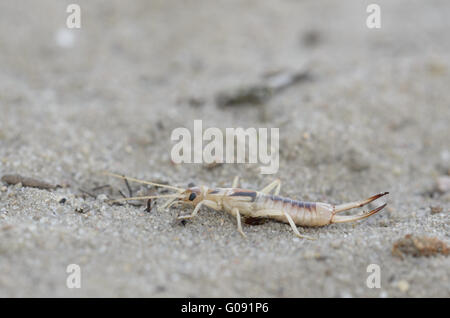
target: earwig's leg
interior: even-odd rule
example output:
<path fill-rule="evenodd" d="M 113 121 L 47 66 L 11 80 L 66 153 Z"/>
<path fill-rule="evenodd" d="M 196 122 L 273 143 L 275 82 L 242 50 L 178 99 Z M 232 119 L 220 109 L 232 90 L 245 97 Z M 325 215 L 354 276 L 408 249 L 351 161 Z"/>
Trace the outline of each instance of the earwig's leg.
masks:
<path fill-rule="evenodd" d="M 173 206 L 177 204 L 192 205 L 193 205 L 192 202 L 180 201 L 175 201 L 171 203 L 167 206 L 167 209 L 169 209 Z"/>
<path fill-rule="evenodd" d="M 275 180 L 265 187 L 259 192 L 266 194 L 267 194 L 275 188 L 274 194 L 277 195 L 279 194 L 281 187 L 281 183 L 280 179 L 277 179 Z"/>
<path fill-rule="evenodd" d="M 179 215 L 178 219 L 188 219 L 194 217 L 195 217 L 202 205 L 205 205 L 209 207 L 214 209 L 218 209 L 219 208 L 216 202 L 208 200 L 204 200 L 200 202 L 199 202 L 193 211 L 190 215 L 180 216 Z"/>
<path fill-rule="evenodd" d="M 241 217 L 238 209 L 237 208 L 233 208 L 231 213 L 236 215 L 237 223 L 237 227 L 240 234 L 245 238 L 247 237 L 245 233 L 243 232 L 241 222 Z"/>
<path fill-rule="evenodd" d="M 172 200 L 168 202 L 170 204 L 165 203 L 163 207 L 160 208 L 162 209 L 168 209 L 168 210 L 173 206 L 182 202 L 184 201 L 178 201 Z"/>
<path fill-rule="evenodd" d="M 301 238 L 307 238 L 305 239 L 316 240 L 313 238 L 308 236 L 304 236 L 300 234 L 292 218 L 287 212 L 276 209 L 262 209 L 264 210 L 259 210 L 252 213 L 252 216 L 257 217 L 272 217 L 284 215 L 288 221 L 291 227 L 296 235 Z"/>
<path fill-rule="evenodd" d="M 283 212 L 289 223 L 294 232 L 299 238 L 303 238 L 312 240 L 316 240 L 313 238 L 308 236 L 304 236 L 300 234 L 294 222 L 291 217 L 287 212 L 283 211 Z"/>
<path fill-rule="evenodd" d="M 231 187 L 233 188 L 237 188 L 239 183 L 239 176 L 235 176 L 235 177 L 234 179 Z"/>
<path fill-rule="evenodd" d="M 165 202 L 162 206 L 158 208 L 158 211 L 162 211 L 167 208 L 169 208 L 172 203 L 178 199 L 179 198 L 172 198 L 174 199 L 170 199 Z"/>
<path fill-rule="evenodd" d="M 201 201 L 201 202 L 197 204 L 197 205 L 194 209 L 192 213 L 190 215 L 180 216 L 179 215 L 178 219 L 188 219 L 194 217 L 198 212 L 200 208 L 204 203 L 206 201 Z"/>
<path fill-rule="evenodd" d="M 281 182 L 278 178 L 276 181 L 278 181 L 278 184 L 274 192 L 274 195 L 279 195 L 281 188 Z"/>

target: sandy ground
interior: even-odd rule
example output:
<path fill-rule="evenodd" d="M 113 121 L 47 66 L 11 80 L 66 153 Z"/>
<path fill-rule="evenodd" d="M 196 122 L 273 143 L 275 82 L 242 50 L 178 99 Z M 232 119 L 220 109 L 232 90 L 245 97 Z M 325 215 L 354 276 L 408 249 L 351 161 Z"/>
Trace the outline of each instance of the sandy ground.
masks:
<path fill-rule="evenodd" d="M 450 172 L 450 36 L 450 5 L 448 1 L 377 1 L 382 10 L 382 29 L 370 30 L 365 26 L 367 1 L 112 1 L 78 1 L 82 10 L 82 28 L 74 31 L 65 30 L 67 1 L 3 1 L 0 5 L 0 176 L 12 172 L 66 186 L 50 191 L 0 183 L 0 296 L 29 296 L 262 297 L 450 297 L 450 258 L 446 256 L 397 258 L 391 252 L 393 243 L 408 233 L 435 237 L 449 243 L 450 194 L 434 192 L 435 179 Z M 144 211 L 144 206 L 106 204 L 103 196 L 120 197 L 118 189 L 127 192 L 123 182 L 96 174 L 103 169 L 147 180 L 158 180 L 185 187 L 191 182 L 213 186 L 229 186 L 235 174 L 242 177 L 241 187 L 259 189 L 276 177 L 283 179 L 281 195 L 336 204 L 364 198 L 381 191 L 390 191 L 387 209 L 362 222 L 299 230 L 318 239 L 312 241 L 296 239 L 288 225 L 272 222 L 256 226 L 243 225 L 248 239 L 239 236 L 233 217 L 206 209 L 183 226 L 175 218 L 188 210 Z M 175 127 L 193 127 L 193 119 L 202 119 L 205 127 L 280 127 L 280 169 L 275 176 L 260 175 L 255 165 L 229 164 L 210 169 L 200 164 L 173 165 L 170 159 L 170 134 Z M 305 68 L 312 72 L 313 80 L 288 88 L 263 105 L 218 109 L 213 98 L 218 92 L 259 81 L 264 73 L 280 70 L 292 71 Z M 66 267 L 73 263 L 81 266 L 81 289 L 66 288 Z M 366 287 L 368 264 L 381 266 L 381 289 Z M 81 192 L 107 183 L 113 187 L 94 191 L 94 198 Z M 431 213 L 430 206 L 443 208 L 440 213 Z M 134 193 L 143 187 L 133 184 Z"/>

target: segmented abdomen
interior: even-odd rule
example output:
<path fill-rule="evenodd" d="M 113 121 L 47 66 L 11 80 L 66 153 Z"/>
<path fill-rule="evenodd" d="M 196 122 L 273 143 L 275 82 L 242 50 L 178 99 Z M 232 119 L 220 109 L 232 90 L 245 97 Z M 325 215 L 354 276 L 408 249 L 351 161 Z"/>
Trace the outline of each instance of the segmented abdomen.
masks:
<path fill-rule="evenodd" d="M 323 209 L 322 204 L 318 207 L 316 202 L 305 202 L 279 196 L 272 195 L 260 194 L 256 199 L 257 209 L 266 209 L 282 211 L 288 213 L 296 224 L 302 226 L 319 226 L 329 224 L 330 219 Z M 288 222 L 285 216 L 281 215 L 273 218 L 286 223 Z"/>

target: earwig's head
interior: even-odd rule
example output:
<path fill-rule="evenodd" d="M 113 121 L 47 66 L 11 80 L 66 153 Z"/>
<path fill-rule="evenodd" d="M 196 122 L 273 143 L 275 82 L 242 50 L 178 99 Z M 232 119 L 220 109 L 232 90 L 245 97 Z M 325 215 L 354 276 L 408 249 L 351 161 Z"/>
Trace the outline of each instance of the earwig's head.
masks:
<path fill-rule="evenodd" d="M 193 204 L 191 205 L 195 206 L 204 199 L 204 191 L 199 187 L 191 187 L 187 189 L 182 193 L 181 194 L 179 200 L 188 204 Z"/>

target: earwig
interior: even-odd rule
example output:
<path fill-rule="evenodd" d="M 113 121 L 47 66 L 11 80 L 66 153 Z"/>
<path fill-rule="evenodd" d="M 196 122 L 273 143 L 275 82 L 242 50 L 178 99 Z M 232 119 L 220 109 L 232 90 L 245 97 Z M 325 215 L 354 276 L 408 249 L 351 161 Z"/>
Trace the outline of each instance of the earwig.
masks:
<path fill-rule="evenodd" d="M 201 207 L 205 206 L 217 211 L 224 211 L 236 217 L 237 229 L 242 236 L 247 237 L 242 229 L 241 218 L 264 218 L 273 219 L 290 225 L 295 235 L 301 238 L 314 239 L 307 236 L 301 235 L 296 226 L 309 227 L 317 227 L 337 223 L 343 223 L 361 220 L 377 213 L 385 207 L 386 203 L 368 212 L 358 215 L 341 216 L 336 214 L 355 208 L 362 207 L 379 198 L 388 194 L 389 192 L 380 193 L 364 200 L 337 205 L 319 202 L 306 202 L 279 196 L 281 181 L 277 179 L 259 191 L 238 188 L 239 177 L 235 178 L 230 188 L 209 188 L 205 186 L 193 186 L 186 189 L 126 177 L 127 180 L 174 190 L 178 193 L 172 194 L 126 198 L 114 200 L 114 202 L 132 200 L 145 200 L 165 197 L 170 198 L 160 209 L 167 209 L 176 204 L 190 205 L 194 208 L 191 214 L 177 217 L 180 219 L 188 219 L 196 216 Z M 124 179 L 125 177 L 110 173 L 104 173 L 114 177 Z"/>

